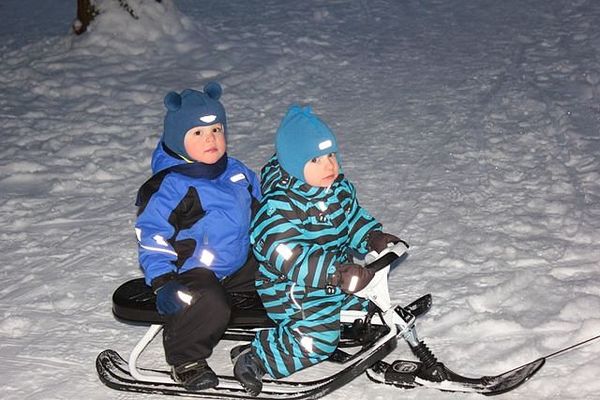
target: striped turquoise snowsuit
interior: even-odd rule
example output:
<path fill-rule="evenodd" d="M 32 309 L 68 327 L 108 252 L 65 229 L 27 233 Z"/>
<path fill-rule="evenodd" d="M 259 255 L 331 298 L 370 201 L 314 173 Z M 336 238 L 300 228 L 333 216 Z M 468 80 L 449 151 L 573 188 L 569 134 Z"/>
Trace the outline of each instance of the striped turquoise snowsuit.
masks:
<path fill-rule="evenodd" d="M 364 209 L 359 206 L 353 185 L 341 174 L 330 188 L 312 187 L 297 180 L 283 171 L 274 156 L 261 171 L 263 199 L 251 227 L 251 241 L 259 266 L 256 287 L 270 318 L 276 323 L 278 327 L 260 331 L 252 343 L 254 350 L 268 373 L 275 378 L 282 378 L 328 358 L 336 348 L 340 338 L 340 310 L 345 309 L 365 309 L 368 301 L 348 295 L 330 285 L 331 276 L 336 270 L 336 264 L 350 262 L 349 251 L 364 255 L 367 251 L 366 238 L 372 230 L 381 230 L 381 225 Z"/>

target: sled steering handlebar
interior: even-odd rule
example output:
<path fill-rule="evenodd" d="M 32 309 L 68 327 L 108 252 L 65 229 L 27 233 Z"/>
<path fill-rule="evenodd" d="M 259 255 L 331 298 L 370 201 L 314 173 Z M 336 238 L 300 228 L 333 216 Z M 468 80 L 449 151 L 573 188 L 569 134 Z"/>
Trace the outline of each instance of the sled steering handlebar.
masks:
<path fill-rule="evenodd" d="M 401 257 L 409 249 L 401 242 L 399 242 L 389 247 L 383 251 L 388 251 L 374 261 L 366 265 L 365 264 L 365 268 L 372 270 L 376 272 L 386 267 Z"/>

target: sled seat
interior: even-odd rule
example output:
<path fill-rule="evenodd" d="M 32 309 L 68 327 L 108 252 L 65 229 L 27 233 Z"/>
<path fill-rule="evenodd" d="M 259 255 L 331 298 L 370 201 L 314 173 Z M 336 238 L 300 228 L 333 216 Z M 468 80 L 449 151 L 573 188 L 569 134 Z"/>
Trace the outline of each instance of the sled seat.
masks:
<path fill-rule="evenodd" d="M 164 317 L 157 312 L 155 304 L 156 297 L 151 288 L 147 286 L 143 278 L 137 278 L 128 281 L 119 286 L 113 294 L 112 300 L 113 306 L 112 310 L 115 317 L 123 322 L 144 325 L 162 325 L 165 321 Z M 262 328 L 275 326 L 273 322 L 269 319 L 257 293 L 232 293 L 231 317 L 228 329 L 245 328 Z"/>
<path fill-rule="evenodd" d="M 128 358 L 128 366 L 132 377 L 140 381 L 157 382 L 173 384 L 171 376 L 158 376 L 139 367 L 138 360 L 145 349 L 162 330 L 166 319 L 157 312 L 155 304 L 156 297 L 151 288 L 145 284 L 144 278 L 137 278 L 125 282 L 114 291 L 112 299 L 113 306 L 112 310 L 115 317 L 125 323 L 150 326 L 147 331 L 134 347 Z M 227 330 L 224 335 L 223 339 L 249 341 L 253 339 L 255 330 L 275 326 L 268 316 L 257 293 L 231 293 L 231 317 Z"/>

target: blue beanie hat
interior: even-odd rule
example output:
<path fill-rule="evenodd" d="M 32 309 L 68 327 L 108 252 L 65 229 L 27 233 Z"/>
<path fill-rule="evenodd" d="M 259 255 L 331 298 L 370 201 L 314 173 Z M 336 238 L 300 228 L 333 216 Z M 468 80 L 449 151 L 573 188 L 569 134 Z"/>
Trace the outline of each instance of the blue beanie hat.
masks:
<path fill-rule="evenodd" d="M 313 114 L 310 106 L 302 107 L 294 104 L 290 106 L 279 127 L 276 134 L 276 152 L 278 161 L 285 171 L 304 182 L 304 168 L 306 163 L 313 158 L 321 156 L 338 151 L 337 142 L 333 133 L 325 123 Z"/>
<path fill-rule="evenodd" d="M 171 92 L 166 95 L 164 99 L 164 103 L 167 110 L 164 120 L 164 124 L 163 141 L 168 148 L 176 153 L 185 157 L 190 158 L 185 150 L 184 139 L 186 132 L 192 128 L 198 126 L 207 126 L 219 123 L 223 125 L 224 131 L 226 131 L 226 114 L 223 105 L 218 101 L 222 93 L 222 89 L 218 82 L 209 82 L 204 88 L 204 92 L 191 89 L 185 89 L 179 94 L 175 92 Z"/>

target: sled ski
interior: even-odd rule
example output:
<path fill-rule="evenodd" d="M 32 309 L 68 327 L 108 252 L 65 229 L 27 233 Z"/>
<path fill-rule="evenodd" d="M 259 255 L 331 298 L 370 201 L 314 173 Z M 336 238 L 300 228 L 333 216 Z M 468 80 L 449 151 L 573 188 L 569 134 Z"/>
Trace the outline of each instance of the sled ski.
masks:
<path fill-rule="evenodd" d="M 501 394 L 514 389 L 525 382 L 539 370 L 545 364 L 545 359 L 541 358 L 514 369 L 495 376 L 484 376 L 477 378 L 470 378 L 455 373 L 444 366 L 445 379 L 439 382 L 435 382 L 419 376 L 423 367 L 420 361 L 397 360 L 390 364 L 380 360 L 367 370 L 367 376 L 374 382 L 387 384 L 407 389 L 418 387 L 426 387 L 451 392 L 463 392 L 478 393 L 489 396 Z"/>
<path fill-rule="evenodd" d="M 152 381 L 140 381 L 132 377 L 129 368 L 129 364 L 116 352 L 112 350 L 105 350 L 97 357 L 96 364 L 101 381 L 113 389 L 152 394 L 173 395 L 204 398 L 259 399 L 267 400 L 272 399 L 291 400 L 314 399 L 325 395 L 341 387 L 363 373 L 370 365 L 388 355 L 396 346 L 396 332 L 390 332 L 377 341 L 372 346 L 366 347 L 357 354 L 339 372 L 321 379 L 312 381 L 292 382 L 277 380 L 263 380 L 263 391 L 256 397 L 249 395 L 233 376 L 219 376 L 220 383 L 217 388 L 195 392 L 186 390 L 181 384 Z M 149 370 L 141 368 L 144 373 L 161 375 L 166 378 L 170 378 L 170 372 L 166 370 Z"/>

